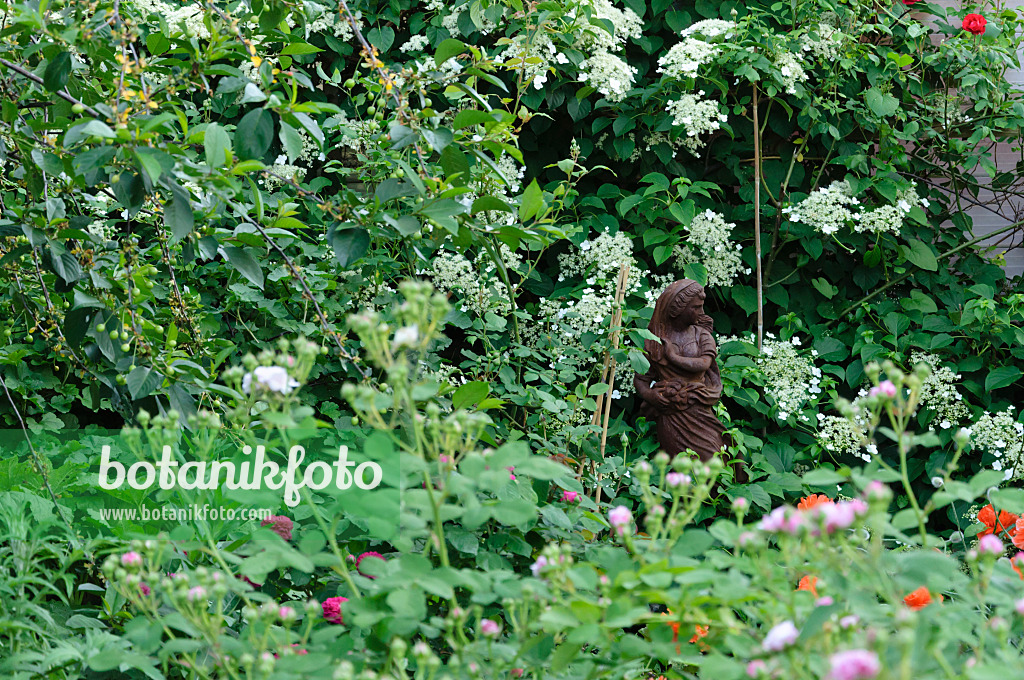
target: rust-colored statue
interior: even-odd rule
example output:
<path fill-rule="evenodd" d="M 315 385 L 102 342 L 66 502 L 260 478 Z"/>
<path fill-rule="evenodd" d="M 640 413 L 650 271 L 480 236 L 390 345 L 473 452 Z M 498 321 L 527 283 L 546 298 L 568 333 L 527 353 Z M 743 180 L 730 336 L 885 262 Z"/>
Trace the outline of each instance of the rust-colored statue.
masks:
<path fill-rule="evenodd" d="M 646 375 L 635 375 L 635 386 L 643 402 L 641 413 L 657 424 L 657 435 L 662 449 L 672 457 L 690 448 L 704 461 L 709 460 L 729 443 L 724 434 L 724 427 L 713 411 L 722 394 L 722 382 L 716 361 L 717 349 L 712 332 L 713 320 L 704 313 L 703 305 L 706 295 L 703 287 L 694 280 L 684 279 L 672 283 L 659 297 L 648 329 L 661 339 L 661 343 L 651 340 L 645 341 L 645 352 L 651 367 Z"/>

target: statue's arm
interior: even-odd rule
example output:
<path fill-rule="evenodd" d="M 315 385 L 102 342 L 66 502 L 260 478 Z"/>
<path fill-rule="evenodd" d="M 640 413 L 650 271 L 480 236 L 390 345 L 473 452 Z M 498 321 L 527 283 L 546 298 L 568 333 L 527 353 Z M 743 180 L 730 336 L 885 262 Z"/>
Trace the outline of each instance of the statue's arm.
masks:
<path fill-rule="evenodd" d="M 688 357 L 684 356 L 676 344 L 668 341 L 665 345 L 666 356 L 671 363 L 682 370 L 693 373 L 700 373 L 707 370 L 710 367 L 713 357 L 705 354 L 697 357 Z"/>
<path fill-rule="evenodd" d="M 654 400 L 653 395 L 654 391 L 651 386 L 655 379 L 649 374 L 634 374 L 634 385 L 637 392 L 644 401 L 650 402 Z"/>

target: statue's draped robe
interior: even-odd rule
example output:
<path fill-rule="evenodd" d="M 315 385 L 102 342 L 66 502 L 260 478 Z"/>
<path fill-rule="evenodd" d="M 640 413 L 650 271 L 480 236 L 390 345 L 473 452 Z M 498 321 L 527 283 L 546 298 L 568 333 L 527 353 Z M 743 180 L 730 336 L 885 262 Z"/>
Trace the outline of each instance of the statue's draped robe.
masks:
<path fill-rule="evenodd" d="M 658 439 L 663 451 L 673 456 L 688 449 L 697 453 L 702 461 L 708 461 L 723 448 L 724 427 L 714 413 L 714 406 L 722 396 L 722 384 L 716 360 L 717 348 L 711 332 L 703 326 L 693 325 L 678 333 L 673 333 L 662 341 L 675 343 L 680 355 L 691 358 L 710 357 L 710 367 L 700 375 L 685 371 L 672 364 L 665 351 L 658 352 L 659 359 L 646 352 L 651 367 L 644 379 L 658 382 L 653 388 L 669 395 L 670 404 L 663 409 L 645 402 L 641 414 L 656 421 Z"/>

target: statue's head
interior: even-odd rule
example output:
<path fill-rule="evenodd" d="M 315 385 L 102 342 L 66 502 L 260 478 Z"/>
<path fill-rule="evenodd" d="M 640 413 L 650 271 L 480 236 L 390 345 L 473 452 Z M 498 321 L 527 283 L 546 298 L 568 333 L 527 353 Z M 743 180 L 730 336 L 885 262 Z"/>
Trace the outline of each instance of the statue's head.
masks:
<path fill-rule="evenodd" d="M 659 330 L 654 330 L 653 325 L 666 331 L 668 326 L 689 326 L 699 323 L 704 315 L 703 305 L 706 295 L 703 287 L 696 281 L 689 279 L 684 279 L 672 282 L 658 298 L 652 318 L 652 331 L 661 336 Z"/>
<path fill-rule="evenodd" d="M 667 336 L 672 328 L 683 328 L 696 325 L 712 330 L 712 319 L 704 314 L 703 303 L 706 297 L 705 288 L 696 281 L 689 279 L 683 279 L 671 283 L 658 298 L 648 329 L 655 335 L 662 339 Z M 645 340 L 645 349 L 654 358 L 661 358 L 662 345 L 652 340 Z"/>

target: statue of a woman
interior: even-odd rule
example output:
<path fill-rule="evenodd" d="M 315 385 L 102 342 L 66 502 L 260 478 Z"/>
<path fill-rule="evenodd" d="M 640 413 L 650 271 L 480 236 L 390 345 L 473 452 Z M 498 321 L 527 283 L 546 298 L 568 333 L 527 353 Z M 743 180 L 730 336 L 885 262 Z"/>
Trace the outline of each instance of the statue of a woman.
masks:
<path fill-rule="evenodd" d="M 656 423 L 658 439 L 663 450 L 672 457 L 690 448 L 705 462 L 722 451 L 727 443 L 723 426 L 714 413 L 714 406 L 722 395 L 722 382 L 716 361 L 717 347 L 712 334 L 713 322 L 704 312 L 703 305 L 706 296 L 703 287 L 694 280 L 683 279 L 668 286 L 658 299 L 648 329 L 662 341 L 645 340 L 645 352 L 651 367 L 646 375 L 635 375 L 636 390 L 644 402 L 641 413 Z"/>

